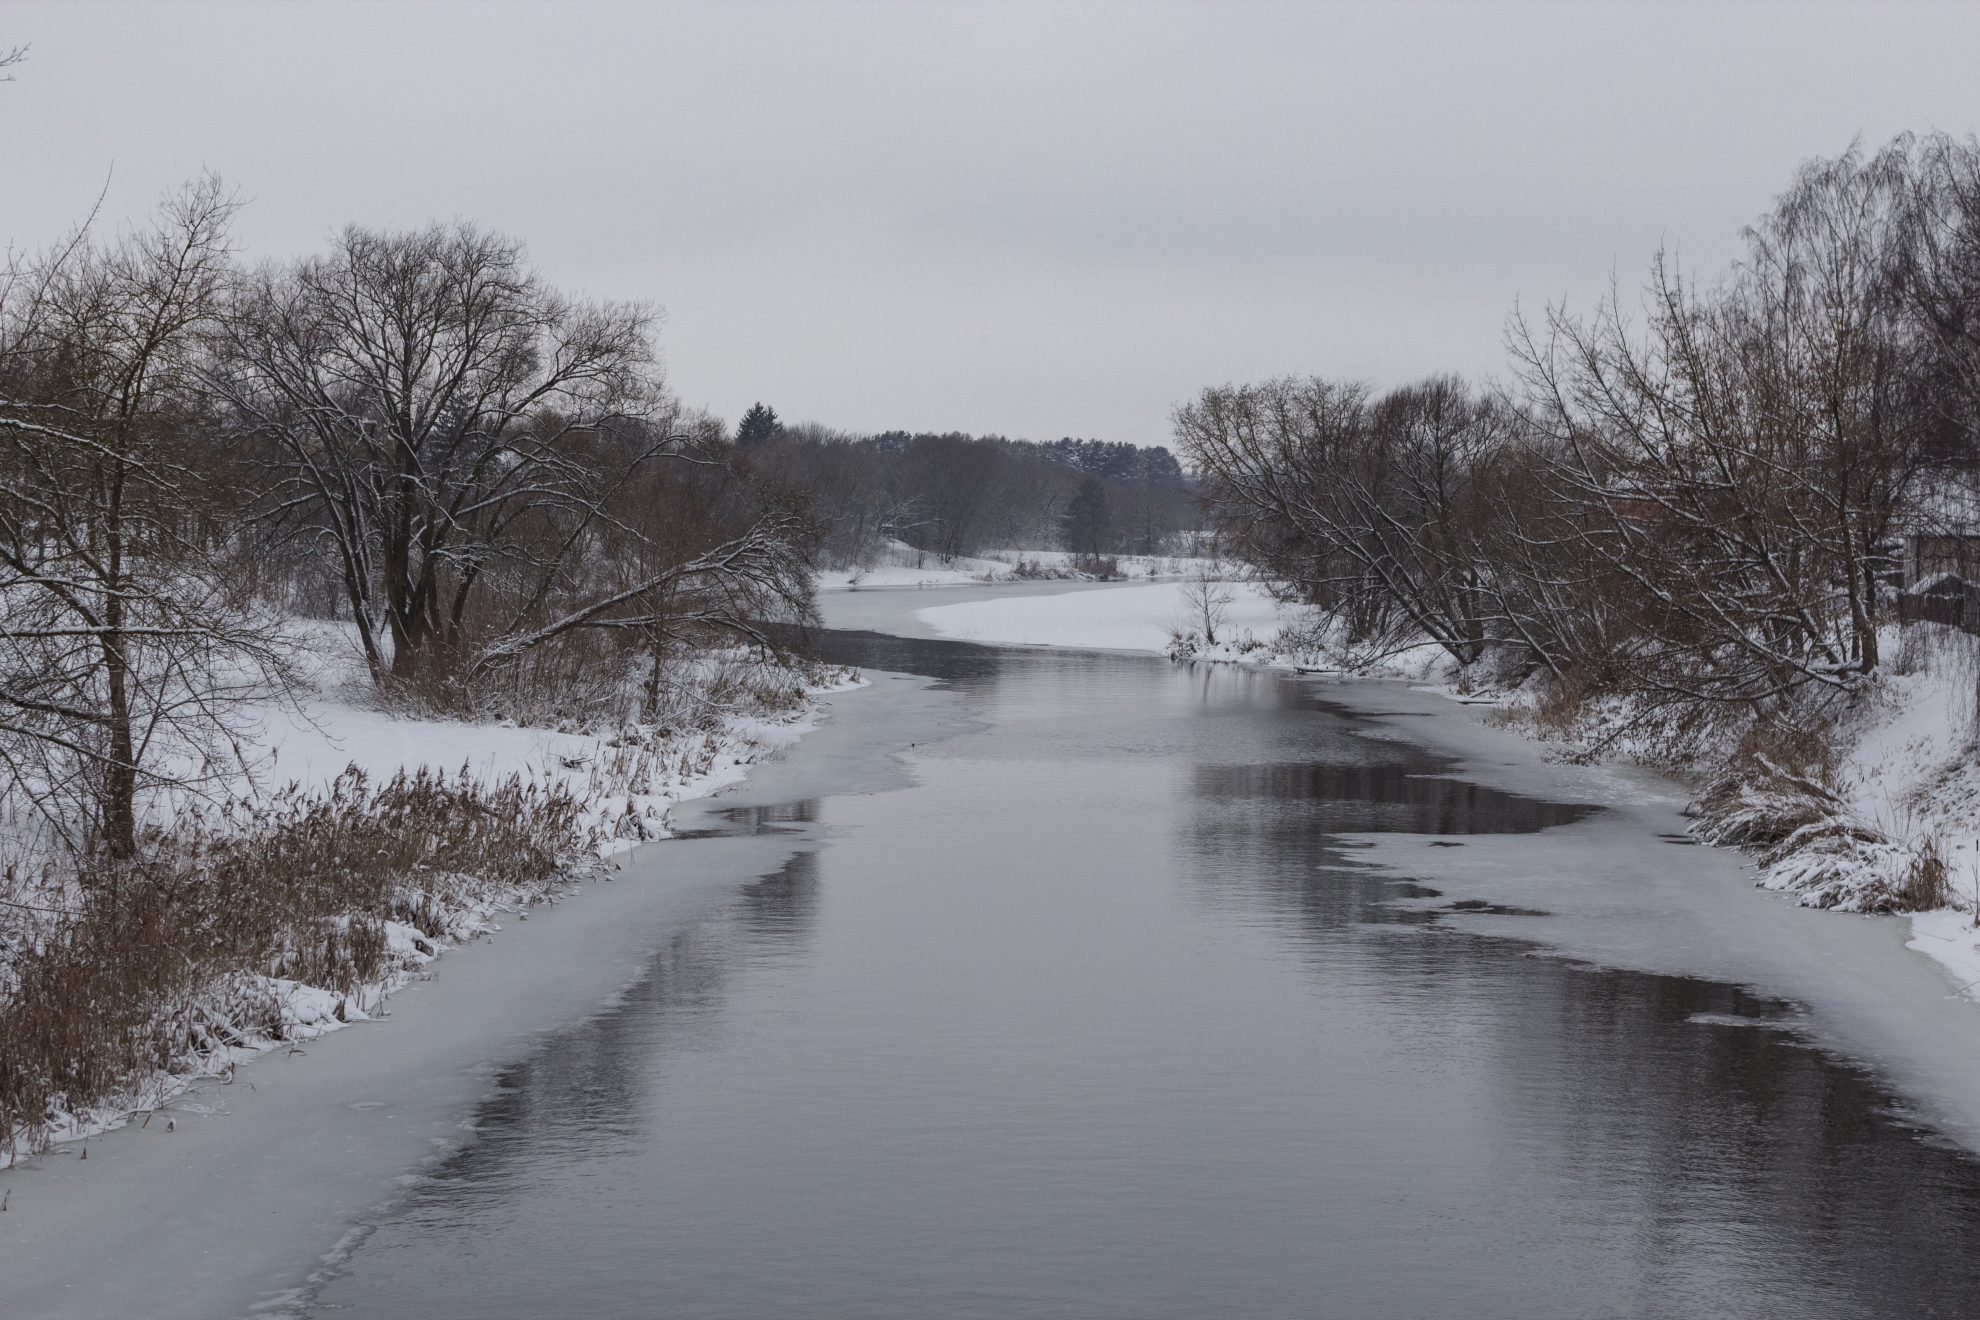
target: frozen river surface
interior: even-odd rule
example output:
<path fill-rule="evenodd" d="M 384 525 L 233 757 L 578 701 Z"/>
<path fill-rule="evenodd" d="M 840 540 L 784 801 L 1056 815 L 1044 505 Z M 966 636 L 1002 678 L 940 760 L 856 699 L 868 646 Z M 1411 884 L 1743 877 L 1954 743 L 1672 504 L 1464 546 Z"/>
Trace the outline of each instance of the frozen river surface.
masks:
<path fill-rule="evenodd" d="M 1821 1004 L 1820 979 L 1785 953 L 1747 976 L 1710 933 L 1680 933 L 1656 885 L 1696 884 L 1705 853 L 1652 833 L 1656 812 L 1538 792 L 1539 772 L 1502 777 L 1421 744 L 1315 683 L 1117 655 L 1005 650 L 840 633 L 832 644 L 848 661 L 939 678 L 948 696 L 943 730 L 906 752 L 906 785 L 712 811 L 684 849 L 729 847 L 721 835 L 791 840 L 774 867 L 673 930 L 615 1006 L 551 1036 L 505 1068 L 473 1119 L 477 1137 L 407 1192 L 300 1303 L 320 1317 L 1060 1318 L 1347 1317 L 1947 1317 L 1980 1314 L 1980 1168 L 1960 1143 L 1958 1103 L 1935 1125 L 1905 1119 L 1970 1075 L 1949 1064 L 1900 1105 L 1883 1059 L 1862 1067 L 1814 1039 L 1871 1028 L 1874 1013 Z M 1883 928 L 1739 905 L 1701 930 L 1812 917 L 1814 940 L 1890 954 Z M 1971 1005 L 1946 1003 L 1917 959 L 1890 1000 L 1929 1002 L 1972 1044 Z M 1630 829 L 1645 899 L 1597 874 Z M 1691 974 L 1654 970 L 1638 945 L 1675 948 Z"/>

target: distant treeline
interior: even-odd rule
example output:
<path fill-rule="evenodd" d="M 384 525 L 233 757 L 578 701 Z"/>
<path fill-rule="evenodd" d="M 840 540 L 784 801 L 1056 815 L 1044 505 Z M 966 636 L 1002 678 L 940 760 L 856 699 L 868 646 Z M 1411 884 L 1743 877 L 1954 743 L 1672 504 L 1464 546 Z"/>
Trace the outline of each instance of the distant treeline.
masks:
<path fill-rule="evenodd" d="M 817 526 L 821 559 L 832 565 L 858 564 L 890 539 L 939 555 L 974 555 L 993 548 L 1064 549 L 1084 556 L 1167 552 L 1197 527 L 1198 512 L 1178 458 L 1165 447 L 1069 438 L 1044 443 L 965 434 L 894 431 L 859 437 L 811 423 L 782 427 L 768 408 L 753 408 L 738 429 L 738 444 L 753 468 L 803 497 Z"/>

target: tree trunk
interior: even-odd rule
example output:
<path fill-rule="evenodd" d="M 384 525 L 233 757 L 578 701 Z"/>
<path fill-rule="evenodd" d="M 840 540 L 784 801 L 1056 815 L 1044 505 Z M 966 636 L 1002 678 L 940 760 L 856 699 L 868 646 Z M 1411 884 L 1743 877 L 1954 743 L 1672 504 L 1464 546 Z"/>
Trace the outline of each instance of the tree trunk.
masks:
<path fill-rule="evenodd" d="M 122 475 L 110 481 L 104 533 L 107 574 L 102 642 L 107 684 L 106 726 L 109 738 L 109 759 L 101 804 L 105 846 L 112 859 L 127 860 L 136 855 L 135 832 L 136 759 L 130 707 L 130 668 L 126 647 L 123 567 L 124 553 L 121 519 Z"/>

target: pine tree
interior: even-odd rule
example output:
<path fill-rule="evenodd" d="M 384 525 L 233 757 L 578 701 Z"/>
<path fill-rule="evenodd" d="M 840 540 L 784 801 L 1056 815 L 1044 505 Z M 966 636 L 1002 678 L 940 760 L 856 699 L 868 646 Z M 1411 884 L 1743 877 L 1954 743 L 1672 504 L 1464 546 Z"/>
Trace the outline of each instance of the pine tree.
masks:
<path fill-rule="evenodd" d="M 739 447 L 748 447 L 773 438 L 782 432 L 782 427 L 774 410 L 757 401 L 743 416 L 737 427 L 736 441 Z"/>

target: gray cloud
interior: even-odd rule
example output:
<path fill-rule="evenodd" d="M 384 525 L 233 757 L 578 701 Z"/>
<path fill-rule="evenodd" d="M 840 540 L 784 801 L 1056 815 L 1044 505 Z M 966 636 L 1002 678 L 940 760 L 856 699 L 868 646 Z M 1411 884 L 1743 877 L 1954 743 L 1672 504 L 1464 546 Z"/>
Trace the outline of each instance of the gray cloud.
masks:
<path fill-rule="evenodd" d="M 14 3 L 0 13 L 0 45 L 33 42 L 32 59 L 0 93 L 0 230 L 18 244 L 48 241 L 85 212 L 114 161 L 106 218 L 121 221 L 200 168 L 215 168 L 252 199 L 239 234 L 254 255 L 297 253 L 346 220 L 395 225 L 465 214 L 525 237 L 552 278 L 592 292 L 652 299 L 669 309 L 664 348 L 679 392 L 732 418 L 757 397 L 784 413 L 862 429 L 895 426 L 1161 441 L 1169 407 L 1205 383 L 1297 370 L 1361 374 L 1386 382 L 1442 368 L 1490 373 L 1513 299 L 1593 298 L 1615 268 L 1630 283 L 1660 239 L 1679 245 L 1687 265 L 1714 270 L 1799 159 L 1910 128 L 1974 129 L 1972 52 L 1980 47 L 1980 5 L 1402 5 L 655 5 Z"/>

